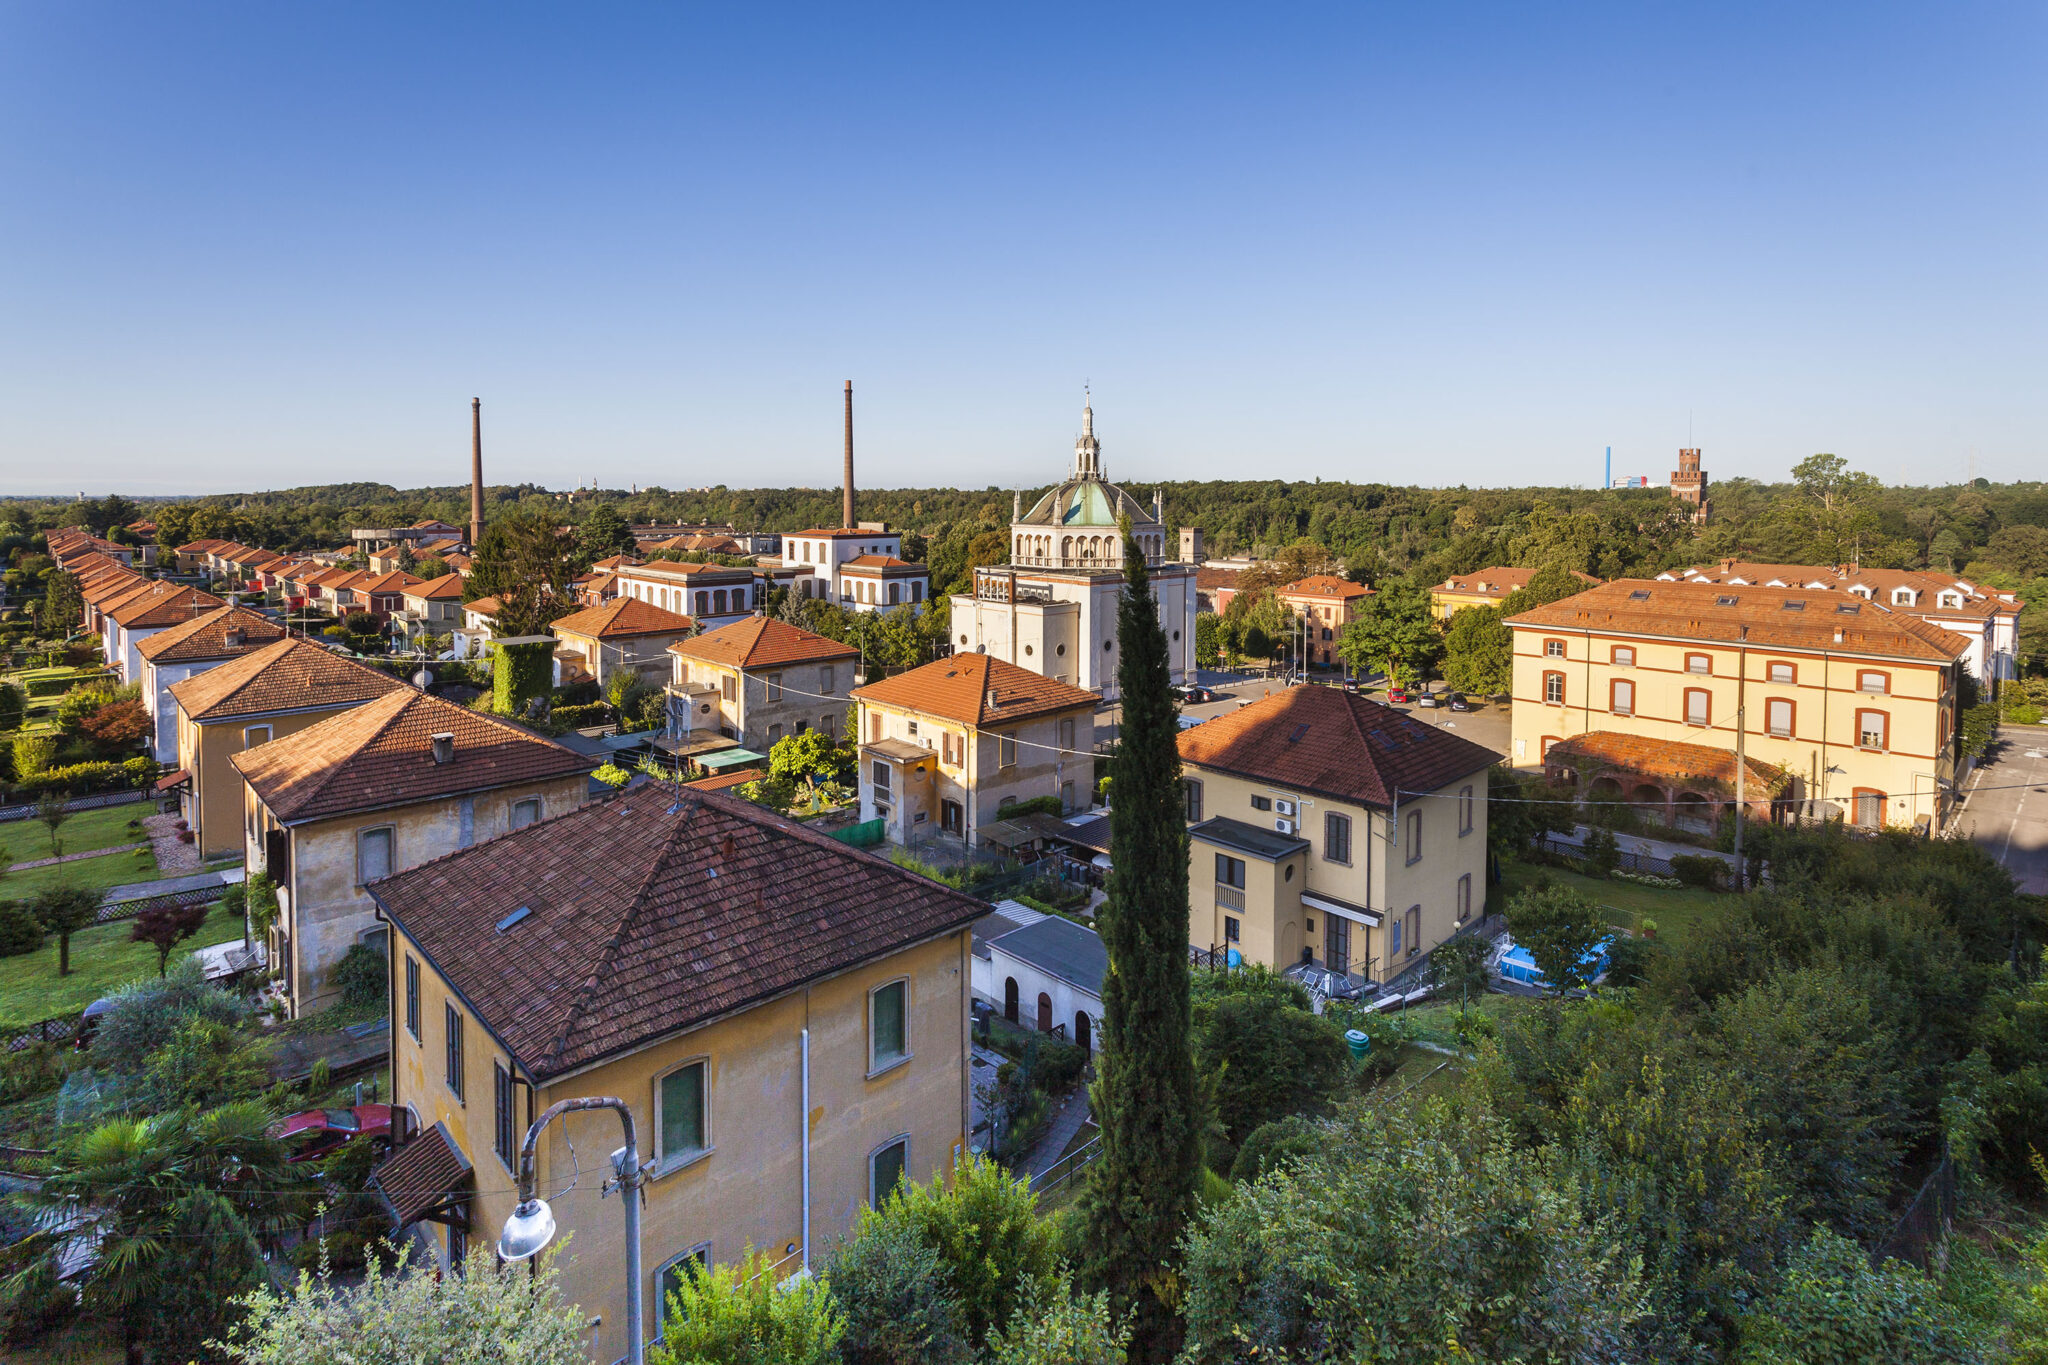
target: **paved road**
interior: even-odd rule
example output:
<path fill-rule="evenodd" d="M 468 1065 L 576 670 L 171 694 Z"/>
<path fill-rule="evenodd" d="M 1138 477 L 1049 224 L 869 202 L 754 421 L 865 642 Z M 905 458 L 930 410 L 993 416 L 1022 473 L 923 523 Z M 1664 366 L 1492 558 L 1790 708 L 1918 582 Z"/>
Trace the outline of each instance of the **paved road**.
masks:
<path fill-rule="evenodd" d="M 1965 799 L 1956 828 L 1996 857 L 2015 877 L 2023 891 L 2048 895 L 2048 727 L 2001 726 L 1999 739 L 1986 763 L 1979 766 L 1965 786 Z"/>

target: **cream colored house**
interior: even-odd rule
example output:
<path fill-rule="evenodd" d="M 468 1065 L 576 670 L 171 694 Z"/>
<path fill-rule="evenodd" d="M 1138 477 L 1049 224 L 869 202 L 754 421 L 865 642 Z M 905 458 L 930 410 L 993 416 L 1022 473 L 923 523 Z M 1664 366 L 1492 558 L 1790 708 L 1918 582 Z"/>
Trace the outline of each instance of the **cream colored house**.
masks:
<path fill-rule="evenodd" d="M 180 812 L 193 831 L 198 851 L 207 859 L 238 851 L 245 843 L 241 777 L 230 761 L 235 754 L 303 731 L 326 717 L 395 691 L 410 690 L 404 682 L 305 640 L 287 637 L 169 687 L 176 709 L 177 770 L 159 784 L 160 790 L 179 792 Z"/>
<path fill-rule="evenodd" d="M 857 648 L 767 617 L 752 617 L 668 646 L 674 669 L 668 687 L 668 737 L 682 741 L 716 733 L 765 755 L 779 739 L 815 728 L 836 741 L 843 729 L 860 656 Z"/>
<path fill-rule="evenodd" d="M 1280 969 L 1311 962 L 1361 982 L 1385 982 L 1413 965 L 1485 910 L 1487 772 L 1500 755 L 1400 712 L 1340 689 L 1304 685 L 1287 689 L 1181 732 L 1179 739 L 1190 826 L 1190 945 Z"/>
<path fill-rule="evenodd" d="M 554 656 L 561 682 L 590 678 L 603 687 L 616 672 L 629 672 L 651 687 L 665 686 L 672 670 L 666 650 L 696 631 L 696 623 L 689 617 L 631 597 L 620 597 L 555 620 L 548 628 L 561 643 Z"/>
<path fill-rule="evenodd" d="M 284 979 L 293 1017 L 328 1006 L 339 998 L 327 975 L 353 945 L 368 942 L 382 949 L 384 930 L 364 884 L 579 807 L 586 799 L 592 760 L 516 725 L 406 687 L 332 716 L 294 735 L 291 743 L 265 745 L 230 758 L 243 783 L 248 869 L 268 871 L 279 887 L 280 914 L 268 945 L 274 974 Z"/>
<path fill-rule="evenodd" d="M 222 607 L 188 622 L 155 633 L 137 645 L 142 664 L 140 697 L 152 723 L 151 754 L 161 765 L 177 766 L 177 708 L 170 691 L 173 685 L 286 637 L 285 627 L 255 611 L 240 607 Z"/>
<path fill-rule="evenodd" d="M 1628 800 L 1649 818 L 1710 830 L 1735 797 L 1732 756 L 1712 766 L 1706 752 L 1734 753 L 1739 714 L 1748 762 L 1762 765 L 1775 810 L 1874 827 L 1889 825 L 1939 831 L 1954 800 L 1957 676 L 1973 643 L 1902 608 L 1823 588 L 1622 579 L 1513 617 L 1513 762 L 1566 769 L 1590 797 Z M 1635 761 L 1629 746 L 1599 736 L 1620 736 L 1699 752 L 1679 764 Z M 1551 763 L 1553 749 L 1563 742 L 1570 762 Z"/>
<path fill-rule="evenodd" d="M 732 797 L 658 784 L 634 790 L 370 886 L 391 927 L 392 1099 L 413 1135 L 375 1174 L 403 1221 L 426 1225 L 442 1258 L 493 1242 L 514 1205 L 518 1147 L 532 1120 L 554 1102 L 581 1096 L 617 1096 L 632 1108 L 644 1168 L 643 1258 L 649 1337 L 657 1333 L 663 1292 L 692 1263 L 735 1262 L 750 1248 L 768 1253 L 780 1277 L 811 1266 L 901 1179 L 945 1175 L 965 1153 L 969 1099 L 970 925 L 988 906 Z M 615 1113 L 569 1113 L 545 1129 L 537 1147 L 538 1181 L 569 1244 L 562 1290 L 595 1321 L 593 1361 L 624 1357 L 624 1258 L 617 1194 L 601 1193 L 622 1133 Z"/>
<path fill-rule="evenodd" d="M 1092 804 L 1095 694 L 984 654 L 967 654 L 937 661 L 857 689 L 862 819 L 883 819 L 891 841 L 913 844 L 937 837 L 958 839 L 975 848 L 981 828 L 999 819 L 1010 805 L 1046 797 L 1058 798 L 1063 814 L 1086 809 Z"/>

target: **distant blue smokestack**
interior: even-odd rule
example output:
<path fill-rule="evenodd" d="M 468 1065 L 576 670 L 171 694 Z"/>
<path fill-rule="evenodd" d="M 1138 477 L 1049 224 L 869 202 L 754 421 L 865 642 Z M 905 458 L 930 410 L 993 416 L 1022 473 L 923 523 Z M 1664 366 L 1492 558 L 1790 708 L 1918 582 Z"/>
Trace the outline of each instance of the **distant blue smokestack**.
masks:
<path fill-rule="evenodd" d="M 1612 488 L 1612 449 L 1610 444 L 1606 449 L 1605 477 L 1603 487 Z"/>

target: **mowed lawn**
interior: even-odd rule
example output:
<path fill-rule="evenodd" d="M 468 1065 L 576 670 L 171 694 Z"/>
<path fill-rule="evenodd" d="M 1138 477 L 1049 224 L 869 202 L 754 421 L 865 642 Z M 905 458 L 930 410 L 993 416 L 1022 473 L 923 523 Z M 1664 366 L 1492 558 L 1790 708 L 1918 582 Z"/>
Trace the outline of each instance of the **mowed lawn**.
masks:
<path fill-rule="evenodd" d="M 154 807 L 146 800 L 78 812 L 69 816 L 61 826 L 57 837 L 66 856 L 131 843 L 148 843 L 146 833 L 129 829 L 130 823 L 154 812 Z M 0 824 L 0 846 L 13 861 L 20 862 L 51 857 L 50 832 L 42 822 L 32 818 Z"/>
<path fill-rule="evenodd" d="M 11 870 L 0 876 L 0 899 L 28 899 L 42 891 L 58 885 L 76 886 L 103 892 L 119 884 L 152 881 L 161 875 L 153 854 L 147 847 L 134 851 L 103 854 L 37 868 Z M 48 856 L 46 842 L 42 847 L 42 856 Z M 10 845 L 9 854 L 16 857 L 20 856 Z"/>
<path fill-rule="evenodd" d="M 92 927 L 72 935 L 70 976 L 58 977 L 58 940 L 50 935 L 37 953 L 0 959 L 0 1031 L 13 1031 L 48 1018 L 80 1012 L 94 1000 L 131 981 L 157 973 L 156 949 L 131 939 L 133 920 Z M 197 948 L 242 938 L 243 919 L 215 906 L 199 933 L 175 949 L 172 961 Z"/>
<path fill-rule="evenodd" d="M 1490 908 L 1503 909 L 1540 874 L 1548 875 L 1553 884 L 1570 887 L 1602 907 L 1609 922 L 1634 930 L 1646 918 L 1655 922 L 1658 938 L 1682 943 L 1694 926 L 1721 913 L 1732 902 L 1732 895 L 1693 888 L 1658 888 L 1626 881 L 1594 878 L 1560 868 L 1508 862 L 1504 869 L 1502 884 L 1493 891 L 1498 900 Z"/>

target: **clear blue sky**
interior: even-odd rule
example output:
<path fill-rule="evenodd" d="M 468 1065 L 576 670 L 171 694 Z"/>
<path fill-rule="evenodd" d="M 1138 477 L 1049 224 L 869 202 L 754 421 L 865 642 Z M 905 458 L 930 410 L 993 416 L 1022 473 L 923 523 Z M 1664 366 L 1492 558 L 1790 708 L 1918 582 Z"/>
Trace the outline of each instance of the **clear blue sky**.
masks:
<path fill-rule="evenodd" d="M 1604 445 L 1621 472 L 1668 473 L 1690 430 L 1712 475 L 1778 477 L 1804 454 L 1831 449 L 1889 482 L 1961 479 L 2043 477 L 2048 300 L 2048 9 L 2040 5 L 1435 4 L 1219 7 L 199 4 L 0 1 L 0 491 L 204 491 L 373 478 L 404 486 L 466 478 L 469 398 L 485 398 L 487 478 L 564 485 L 837 483 L 841 381 L 856 381 L 862 483 L 1006 485 L 1050 480 L 1066 465 L 1088 380 L 1111 478 L 1337 477 L 1440 484 L 1596 482 Z"/>

